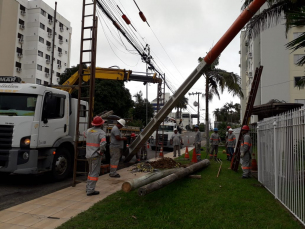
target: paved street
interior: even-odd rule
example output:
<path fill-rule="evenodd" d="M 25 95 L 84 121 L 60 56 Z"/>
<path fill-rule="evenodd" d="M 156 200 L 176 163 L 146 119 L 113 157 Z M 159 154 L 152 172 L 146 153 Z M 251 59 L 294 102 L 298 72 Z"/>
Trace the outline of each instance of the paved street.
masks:
<path fill-rule="evenodd" d="M 54 182 L 46 175 L 35 176 L 23 175 L 6 175 L 0 174 L 0 210 L 2 210 L 13 206 L 48 194 L 64 188 L 70 186 L 72 183 L 72 178 L 70 178 L 60 182 Z M 183 138 L 183 141 L 186 147 L 189 139 L 190 145 L 191 145 L 194 139 L 194 132 L 186 132 L 182 134 Z M 134 164 L 135 160 L 135 156 L 128 165 L 120 162 L 119 169 Z M 148 158 L 155 158 L 156 153 L 150 149 L 148 149 Z M 164 155 L 166 155 L 169 151 L 164 151 Z"/>

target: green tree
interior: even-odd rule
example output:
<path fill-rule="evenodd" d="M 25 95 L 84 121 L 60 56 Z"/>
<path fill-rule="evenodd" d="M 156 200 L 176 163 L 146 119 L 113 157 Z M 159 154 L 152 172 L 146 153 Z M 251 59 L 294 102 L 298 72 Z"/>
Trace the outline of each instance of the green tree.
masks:
<path fill-rule="evenodd" d="M 258 35 L 262 31 L 280 23 L 283 15 L 285 16 L 286 35 L 290 28 L 301 26 L 305 26 L 305 0 L 267 0 L 268 8 L 264 10 L 260 13 L 256 15 L 247 23 L 246 28 L 246 37 L 254 37 Z M 291 50 L 294 51 L 305 47 L 305 32 L 301 36 L 286 44 L 286 47 Z M 245 0 L 242 6 L 242 10 L 246 9 L 248 5 L 252 3 L 255 0 Z M 299 66 L 305 64 L 305 56 L 298 61 Z"/>
<path fill-rule="evenodd" d="M 141 120 L 142 124 L 145 126 L 147 125 L 146 120 L 146 105 L 147 99 L 143 99 L 143 95 L 141 91 L 134 95 L 136 101 L 134 102 L 134 106 L 129 111 L 129 113 L 134 121 L 137 120 Z M 148 115 L 147 120 L 148 118 L 148 122 L 153 116 L 153 107 L 149 101 L 147 105 L 148 110 L 147 115 Z"/>
<path fill-rule="evenodd" d="M 205 72 L 204 76 L 206 80 L 206 87 L 205 94 L 202 95 L 206 98 L 206 126 L 209 127 L 209 100 L 210 102 L 215 94 L 220 100 L 220 93 L 223 93 L 224 89 L 227 89 L 229 93 L 230 93 L 234 96 L 244 97 L 243 96 L 242 90 L 239 84 L 240 80 L 240 77 L 232 72 L 228 72 L 225 70 L 217 68 L 218 64 L 219 66 L 219 61 L 220 55 L 212 64 L 208 66 L 207 70 Z M 209 128 L 206 128 L 206 142 L 208 153 L 209 151 Z M 203 60 L 202 56 L 198 58 L 199 63 Z"/>
<path fill-rule="evenodd" d="M 187 99 L 184 95 L 183 98 L 180 100 L 178 102 L 175 107 L 177 110 L 176 118 L 177 116 L 177 118 L 181 118 L 182 114 L 182 110 L 183 110 L 187 109 L 188 99 L 188 97 Z"/>
<path fill-rule="evenodd" d="M 95 89 L 94 112 L 95 115 L 100 113 L 106 110 L 113 110 L 116 115 L 123 117 L 128 117 L 128 111 L 133 105 L 133 101 L 130 93 L 128 89 L 124 85 L 123 81 L 106 80 L 100 79 L 95 79 Z M 72 66 L 71 68 L 67 68 L 63 74 L 61 74 L 59 84 L 63 84 L 66 80 L 70 78 L 74 73 L 78 71 L 78 66 Z M 86 96 L 89 89 L 85 87 L 82 91 L 83 96 Z M 72 94 L 72 98 L 77 98 L 79 93 L 75 90 Z"/>

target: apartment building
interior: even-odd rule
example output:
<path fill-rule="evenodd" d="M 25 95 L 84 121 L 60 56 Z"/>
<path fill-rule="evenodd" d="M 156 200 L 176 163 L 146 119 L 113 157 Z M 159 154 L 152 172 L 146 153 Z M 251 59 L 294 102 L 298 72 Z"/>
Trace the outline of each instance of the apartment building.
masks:
<path fill-rule="evenodd" d="M 70 67 L 70 61 L 71 39 L 72 29 L 68 20 L 58 13 L 56 15 L 56 22 L 54 19 L 54 9 L 41 0 L 0 0 L 0 75 L 5 76 L 19 76 L 24 82 L 41 84 L 46 85 L 50 83 L 53 43 L 53 35 L 55 32 L 54 46 L 53 69 L 52 84 L 58 84 L 60 74 L 64 72 L 66 68 Z M 55 31 L 54 29 L 55 22 Z"/>
<path fill-rule="evenodd" d="M 157 112 L 157 98 L 153 100 L 152 100 L 151 104 L 152 104 L 154 112 L 155 115 Z M 165 93 L 165 104 L 170 98 L 170 93 Z M 165 105 L 163 104 L 158 104 L 160 105 L 160 109 Z M 163 97 L 163 94 L 162 95 Z"/>
<path fill-rule="evenodd" d="M 241 120 L 243 119 L 250 90 L 252 85 L 255 69 L 261 65 L 264 67 L 262 72 L 261 79 L 255 101 L 254 106 L 265 104 L 274 99 L 288 103 L 301 103 L 305 104 L 305 89 L 300 90 L 295 86 L 297 81 L 305 74 L 305 66 L 296 66 L 296 62 L 305 55 L 305 49 L 300 49 L 294 52 L 286 49 L 285 45 L 301 34 L 305 32 L 305 27 L 298 27 L 290 29 L 286 37 L 284 18 L 278 25 L 261 32 L 260 35 L 254 38 L 245 37 L 245 32 L 242 30 L 240 37 L 240 64 L 241 86 L 245 95 L 244 99 L 241 99 Z M 251 123 L 258 121 L 257 116 L 251 116 Z M 264 6 L 261 10 L 264 10 Z"/>

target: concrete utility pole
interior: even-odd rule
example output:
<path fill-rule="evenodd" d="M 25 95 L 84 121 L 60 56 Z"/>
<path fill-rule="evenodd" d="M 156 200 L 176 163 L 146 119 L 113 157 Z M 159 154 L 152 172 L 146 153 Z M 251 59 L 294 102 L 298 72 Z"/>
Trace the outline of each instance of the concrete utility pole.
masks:
<path fill-rule="evenodd" d="M 203 93 L 199 92 L 196 92 L 194 93 L 189 93 L 189 95 L 198 95 L 198 100 L 197 105 L 198 109 L 197 114 L 198 112 L 197 116 L 198 115 L 197 119 L 197 123 L 199 126 L 200 122 L 200 114 L 199 110 L 200 108 L 199 95 Z"/>
<path fill-rule="evenodd" d="M 147 58 L 145 62 L 146 62 L 146 73 L 148 76 L 148 64 L 150 64 L 150 58 L 151 60 L 150 51 L 150 45 L 149 47 L 148 43 L 144 49 L 145 52 L 147 49 L 147 55 L 146 59 Z M 148 123 L 148 83 L 146 83 L 146 123 L 145 127 Z"/>

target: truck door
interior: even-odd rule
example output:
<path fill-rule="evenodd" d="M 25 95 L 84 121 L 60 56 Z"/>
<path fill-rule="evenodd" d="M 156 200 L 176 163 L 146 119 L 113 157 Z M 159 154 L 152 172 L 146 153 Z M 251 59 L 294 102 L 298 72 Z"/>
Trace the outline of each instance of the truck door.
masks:
<path fill-rule="evenodd" d="M 57 94 L 50 92 L 46 92 L 43 102 L 43 106 L 41 118 L 40 123 L 38 142 L 38 147 L 49 147 L 53 146 L 54 142 L 58 139 L 68 134 L 68 114 L 69 112 L 68 100 L 65 95 L 61 94 Z"/>

